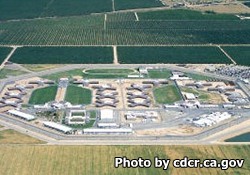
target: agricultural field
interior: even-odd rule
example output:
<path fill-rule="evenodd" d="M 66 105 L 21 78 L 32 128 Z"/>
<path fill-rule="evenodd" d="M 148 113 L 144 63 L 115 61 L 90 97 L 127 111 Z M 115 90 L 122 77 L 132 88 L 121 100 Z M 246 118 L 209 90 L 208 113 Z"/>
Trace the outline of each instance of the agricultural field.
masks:
<path fill-rule="evenodd" d="M 250 6 L 250 2 L 244 2 L 244 5 L 248 6 L 249 8 Z"/>
<path fill-rule="evenodd" d="M 50 101 L 56 100 L 55 99 L 55 98 L 57 91 L 57 86 L 48 86 L 50 87 L 40 88 L 42 89 L 37 89 L 33 91 L 31 96 L 29 100 L 29 104 L 44 104 Z"/>
<path fill-rule="evenodd" d="M 1 69 L 0 72 L 0 79 L 8 78 L 9 77 L 23 75 L 21 74 L 26 74 L 27 72 L 19 70 L 16 70 L 4 68 L 5 69 Z"/>
<path fill-rule="evenodd" d="M 44 144 L 45 142 L 39 140 L 31 137 L 27 135 L 23 134 L 20 133 L 14 130 L 8 129 L 6 130 L 0 131 L 0 144 Z"/>
<path fill-rule="evenodd" d="M 239 18 L 234 15 L 228 14 L 220 14 L 212 12 L 203 12 L 192 10 L 182 9 L 178 9 L 176 10 L 164 10 L 154 11 L 142 12 L 138 12 L 138 16 L 140 20 L 207 20 L 239 20 Z"/>
<path fill-rule="evenodd" d="M 247 175 L 250 171 L 249 155 L 250 147 L 249 145 L 220 146 L 216 145 L 211 146 L 126 146 L 48 146 L 37 146 L 29 145 L 25 146 L 19 145 L 1 145 L 0 154 L 2 158 L 0 160 L 1 167 L 0 174 L 21 174 L 28 174 L 35 171 L 37 175 L 48 174 L 118 174 L 116 175 L 133 174 L 147 175 L 158 174 L 174 175 L 181 174 L 189 175 L 198 174 L 211 175 L 242 174 Z M 141 157 L 153 160 L 155 156 L 157 156 L 162 159 L 180 159 L 186 156 L 190 158 L 195 158 L 203 160 L 206 159 L 246 159 L 243 168 L 231 168 L 227 170 L 222 170 L 214 168 L 206 169 L 208 168 L 200 168 L 196 169 L 192 168 L 184 169 L 174 169 L 171 164 L 169 169 L 165 171 L 160 168 L 134 168 L 114 168 L 114 157 L 123 155 L 130 159 L 134 159 Z M 8 163 L 10 162 L 16 162 L 14 163 Z"/>
<path fill-rule="evenodd" d="M 197 20 L 194 16 L 192 20 L 192 11 L 187 11 L 187 17 L 190 12 L 190 17 L 186 20 L 161 20 L 160 16 L 159 19 L 147 20 L 147 16 L 144 20 L 135 21 L 135 19 L 131 13 L 126 15 L 122 13 L 119 18 L 118 14 L 114 16 L 108 14 L 106 22 L 103 14 L 71 17 L 44 19 L 25 21 L 2 22 L 0 26 L 0 44 L 19 45 L 146 45 L 187 44 L 247 44 L 250 40 L 250 21 L 248 20 L 228 19 L 230 18 L 234 18 L 234 16 L 224 17 L 217 17 L 226 20 Z M 182 11 L 176 12 L 177 15 L 182 15 Z M 108 16 L 112 16 L 110 20 Z M 205 18 L 214 19 L 209 17 Z"/>
<path fill-rule="evenodd" d="M 113 61 L 113 57 L 112 48 L 110 47 L 21 47 L 23 48 L 18 48 L 11 58 L 10 61 L 17 63 L 24 64 L 88 64 L 101 63 L 103 64 L 108 63 L 112 63 Z"/>
<path fill-rule="evenodd" d="M 17 19 L 36 18 L 40 16 L 46 6 L 51 0 L 41 0 L 35 2 L 37 3 L 34 3 L 34 0 L 21 0 L 23 1 L 15 0 L 0 0 L 0 21 L 4 20 Z"/>
<path fill-rule="evenodd" d="M 101 0 L 103 1 L 95 0 L 84 0 L 86 1 L 80 0 L 70 0 L 72 1 L 66 0 L 55 0 L 51 2 L 53 3 L 48 4 L 46 8 L 41 15 L 41 17 L 54 16 L 65 16 L 80 15 L 84 15 L 93 13 L 97 13 L 108 12 L 112 11 L 112 0 Z"/>
<path fill-rule="evenodd" d="M 91 103 L 92 95 L 92 94 L 91 90 L 84 88 L 73 85 L 69 85 L 67 88 L 65 99 L 65 101 L 69 102 L 74 105 L 79 104 L 83 104 L 87 105 Z"/>
<path fill-rule="evenodd" d="M 182 99 L 181 96 L 178 91 L 175 85 L 166 85 L 168 86 L 161 87 L 154 89 L 154 91 L 153 92 L 155 101 L 160 104 L 172 104 L 177 101 L 180 101 Z"/>
<path fill-rule="evenodd" d="M 10 52 L 11 52 L 12 48 L 6 47 L 0 47 L 0 66 L 4 60 Z"/>
<path fill-rule="evenodd" d="M 128 12 L 124 13 L 117 13 L 107 14 L 107 21 L 109 22 L 124 21 L 135 21 L 136 19 L 135 14 L 132 12 Z"/>
<path fill-rule="evenodd" d="M 161 7 L 164 6 L 160 0 L 114 0 L 115 8 L 116 12 L 118 10 L 135 9 L 142 8 L 157 7 Z"/>
<path fill-rule="evenodd" d="M 118 47 L 118 53 L 119 63 L 128 64 L 154 64 L 158 63 L 181 64 L 221 64 L 219 63 L 225 64 L 229 64 L 232 62 L 216 47 Z"/>
<path fill-rule="evenodd" d="M 223 47 L 223 48 L 234 60 L 237 64 L 241 65 L 250 66 L 250 47 L 242 47 L 236 46 L 238 47 Z"/>

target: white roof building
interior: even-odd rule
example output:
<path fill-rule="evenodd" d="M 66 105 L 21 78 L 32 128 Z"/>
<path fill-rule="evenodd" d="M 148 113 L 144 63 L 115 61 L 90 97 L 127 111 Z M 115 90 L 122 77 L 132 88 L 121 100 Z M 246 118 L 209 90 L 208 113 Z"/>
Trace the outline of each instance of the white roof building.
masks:
<path fill-rule="evenodd" d="M 72 130 L 73 129 L 69 127 L 64 125 L 53 122 L 43 122 L 43 125 L 47 127 L 51 128 L 64 133 L 67 134 L 65 133 L 70 133 Z"/>
<path fill-rule="evenodd" d="M 28 121 L 34 120 L 36 117 L 32 115 L 26 113 L 16 110 L 10 110 L 7 112 L 11 115 L 24 119 Z"/>
<path fill-rule="evenodd" d="M 108 109 L 104 109 L 100 111 L 100 119 L 103 120 L 112 120 L 114 118 L 114 114 L 113 110 Z"/>

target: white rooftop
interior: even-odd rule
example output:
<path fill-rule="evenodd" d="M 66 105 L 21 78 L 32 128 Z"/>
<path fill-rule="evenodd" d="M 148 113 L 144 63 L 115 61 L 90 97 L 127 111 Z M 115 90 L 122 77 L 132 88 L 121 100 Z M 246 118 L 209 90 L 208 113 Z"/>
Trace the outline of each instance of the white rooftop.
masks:
<path fill-rule="evenodd" d="M 63 132 L 66 133 L 71 131 L 73 129 L 69 127 L 64 125 L 53 122 L 43 122 L 44 125 L 48 127 L 50 127 Z"/>
<path fill-rule="evenodd" d="M 109 119 L 113 119 L 114 117 L 113 110 L 108 109 L 104 109 L 100 111 L 100 116 L 101 120 Z"/>
<path fill-rule="evenodd" d="M 19 117 L 23 118 L 27 120 L 32 120 L 36 118 L 32 115 L 28 114 L 27 114 L 23 112 L 15 110 L 9 110 L 8 113 Z"/>

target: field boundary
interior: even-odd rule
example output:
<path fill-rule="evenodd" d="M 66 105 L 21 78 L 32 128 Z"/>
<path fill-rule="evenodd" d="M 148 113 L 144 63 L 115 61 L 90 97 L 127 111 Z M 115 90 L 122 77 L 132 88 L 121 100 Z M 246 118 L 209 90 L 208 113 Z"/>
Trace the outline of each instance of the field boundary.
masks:
<path fill-rule="evenodd" d="M 219 44 L 218 47 L 225 56 L 232 61 L 232 63 L 236 65 L 237 64 L 231 56 L 222 48 L 221 47 Z"/>
<path fill-rule="evenodd" d="M 16 50 L 16 49 L 20 47 L 21 46 L 12 46 L 12 50 L 11 51 L 4 60 L 1 64 L 0 66 L 0 70 L 3 69 L 6 63 L 7 61 L 8 63 L 8 61 L 12 56 Z"/>

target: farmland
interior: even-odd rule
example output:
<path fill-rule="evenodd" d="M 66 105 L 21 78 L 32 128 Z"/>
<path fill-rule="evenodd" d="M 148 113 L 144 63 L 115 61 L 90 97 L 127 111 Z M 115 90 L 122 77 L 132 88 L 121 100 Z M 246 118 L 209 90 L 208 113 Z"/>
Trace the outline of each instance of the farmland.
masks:
<path fill-rule="evenodd" d="M 29 104 L 44 104 L 50 101 L 53 101 L 55 98 L 57 90 L 57 86 L 51 86 L 47 87 L 39 89 L 34 90 L 29 101 Z"/>
<path fill-rule="evenodd" d="M 136 64 L 145 63 L 149 64 L 160 63 L 169 63 L 176 64 L 181 63 L 186 64 L 184 63 L 197 64 L 208 64 L 225 63 L 229 64 L 231 62 L 230 61 L 218 48 L 214 47 L 118 47 L 118 53 L 119 61 L 120 63 L 129 64 Z"/>
<path fill-rule="evenodd" d="M 84 104 L 86 105 L 91 103 L 92 93 L 91 95 L 91 90 L 85 88 L 79 87 L 72 85 L 71 85 L 67 87 L 66 95 L 65 97 L 65 101 L 69 102 L 74 105 L 77 104 Z"/>
<path fill-rule="evenodd" d="M 11 48 L 7 47 L 0 47 L 0 66 L 4 60 L 10 52 L 11 50 Z"/>
<path fill-rule="evenodd" d="M 250 142 L 250 132 L 246 132 L 248 133 L 241 134 L 231 138 L 224 140 L 227 142 Z"/>
<path fill-rule="evenodd" d="M 0 174 L 22 174 L 28 174 L 35 171 L 37 175 L 44 174 L 118 174 L 116 175 L 125 174 L 140 174 L 144 175 L 149 174 L 163 174 L 170 175 L 183 174 L 187 175 L 196 174 L 217 175 L 226 174 L 249 174 L 249 170 L 250 166 L 249 161 L 249 154 L 250 149 L 249 145 L 233 146 L 220 146 L 216 145 L 212 146 L 38 146 L 28 145 L 26 146 L 2 145 L 0 151 L 1 158 L 0 161 L 1 167 Z M 160 159 L 167 158 L 172 160 L 186 156 L 190 158 L 195 158 L 203 160 L 206 158 L 209 159 L 246 159 L 243 168 L 230 168 L 227 170 L 222 170 L 215 168 L 200 168 L 196 169 L 192 168 L 182 169 L 174 169 L 171 164 L 169 169 L 165 171 L 160 168 L 134 168 L 114 168 L 114 157 L 123 155 L 130 159 L 141 157 L 153 160 L 155 156 L 159 156 Z M 14 164 L 8 162 L 15 162 Z"/>
<path fill-rule="evenodd" d="M 104 21 L 104 14 L 70 17 L 44 19 L 25 21 L 2 22 L 0 28 L 0 44 L 21 45 L 162 45 L 171 44 L 175 45 L 180 44 L 247 44 L 250 40 L 250 20 L 241 20 L 235 19 L 236 17 L 231 15 L 221 16 L 217 14 L 200 15 L 203 16 L 209 16 L 207 17 L 194 17 L 193 13 L 200 13 L 198 12 L 189 11 L 185 12 L 187 18 L 181 19 L 182 15 L 182 11 L 175 11 L 173 10 L 176 15 L 176 20 L 162 19 L 164 15 L 155 15 L 156 19 L 150 20 L 144 12 L 139 21 L 135 21 L 135 16 L 131 13 L 109 14 L 107 16 L 107 21 Z M 217 18 L 220 20 L 212 20 Z"/>
<path fill-rule="evenodd" d="M 156 88 L 154 91 L 154 96 L 157 103 L 164 104 L 172 104 L 177 101 L 181 100 L 181 96 L 178 91 L 176 87 L 173 85 L 167 85 L 169 86 L 159 87 L 161 88 Z"/>
<path fill-rule="evenodd" d="M 19 132 L 9 129 L 1 131 L 0 132 L 0 144 L 43 144 L 44 142 L 37 139 L 31 137 L 27 135 L 19 133 Z"/>
<path fill-rule="evenodd" d="M 204 21 L 211 20 L 238 20 L 240 19 L 235 16 L 230 14 L 220 14 L 214 13 L 202 12 L 191 10 L 182 9 L 179 9 L 175 10 L 161 10 L 157 11 L 139 12 L 138 15 L 140 20 L 206 20 Z"/>
<path fill-rule="evenodd" d="M 249 8 L 250 6 L 250 2 L 245 2 L 244 5 L 248 6 Z"/>
<path fill-rule="evenodd" d="M 18 48 L 15 53 L 10 59 L 12 62 L 24 64 L 82 64 L 103 63 L 112 63 L 113 60 L 112 49 L 108 47 L 25 47 L 21 48 Z"/>
<path fill-rule="evenodd" d="M 223 47 L 223 48 L 234 60 L 237 64 L 241 65 L 250 66 L 250 47 L 242 47 L 236 46 L 238 47 Z"/>
<path fill-rule="evenodd" d="M 131 9 L 144 8 L 155 7 L 159 7 L 164 6 L 161 2 L 160 0 L 115 0 L 115 10 L 120 10 Z"/>

